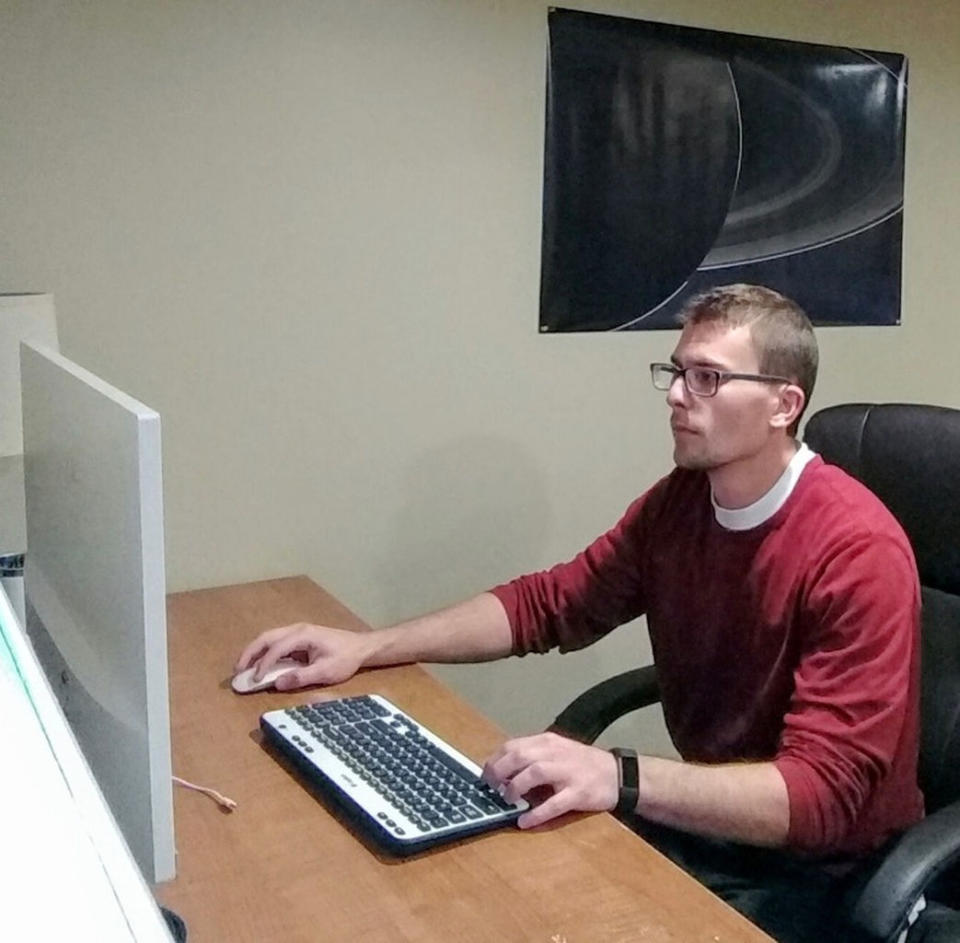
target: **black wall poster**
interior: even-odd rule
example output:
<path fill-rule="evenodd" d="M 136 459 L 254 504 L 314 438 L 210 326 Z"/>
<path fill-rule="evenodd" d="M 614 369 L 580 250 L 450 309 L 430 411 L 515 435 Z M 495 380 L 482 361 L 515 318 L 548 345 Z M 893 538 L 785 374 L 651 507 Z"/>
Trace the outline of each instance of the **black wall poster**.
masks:
<path fill-rule="evenodd" d="M 797 300 L 817 325 L 899 324 L 907 61 L 903 55 L 771 39 L 559 9 L 550 10 L 544 177 L 540 327 L 544 333 L 673 328 L 675 315 L 689 297 L 714 285 L 746 281 L 770 286 Z"/>

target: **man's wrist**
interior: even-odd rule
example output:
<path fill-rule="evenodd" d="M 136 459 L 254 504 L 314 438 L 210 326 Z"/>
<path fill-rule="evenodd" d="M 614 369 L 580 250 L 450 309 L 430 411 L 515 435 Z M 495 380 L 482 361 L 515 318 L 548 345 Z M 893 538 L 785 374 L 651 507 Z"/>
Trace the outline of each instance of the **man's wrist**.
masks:
<path fill-rule="evenodd" d="M 639 800 L 639 763 L 637 754 L 635 750 L 617 747 L 610 750 L 617 762 L 618 780 L 618 800 L 614 810 L 618 814 L 634 813 Z"/>
<path fill-rule="evenodd" d="M 396 627 L 391 626 L 370 631 L 356 633 L 360 650 L 360 668 L 383 667 L 398 663 L 396 657 L 391 650 L 391 644 L 395 645 Z"/>

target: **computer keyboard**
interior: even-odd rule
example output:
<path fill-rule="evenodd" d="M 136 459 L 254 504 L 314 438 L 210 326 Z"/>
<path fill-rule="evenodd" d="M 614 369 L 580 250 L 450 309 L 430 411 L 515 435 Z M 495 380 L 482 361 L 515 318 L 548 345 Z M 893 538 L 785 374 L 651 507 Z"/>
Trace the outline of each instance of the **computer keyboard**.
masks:
<path fill-rule="evenodd" d="M 259 719 L 266 741 L 292 761 L 316 793 L 336 803 L 377 845 L 394 854 L 404 855 L 513 822 L 529 805 L 524 801 L 515 806 L 504 801 L 496 791 L 480 780 L 481 768 L 380 695 L 364 695 L 267 712 Z"/>

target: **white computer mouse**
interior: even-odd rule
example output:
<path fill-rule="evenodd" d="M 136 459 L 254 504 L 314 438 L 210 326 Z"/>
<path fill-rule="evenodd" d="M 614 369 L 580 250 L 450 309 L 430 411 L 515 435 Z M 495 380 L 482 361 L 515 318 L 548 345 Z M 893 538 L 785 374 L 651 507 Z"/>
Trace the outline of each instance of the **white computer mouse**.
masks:
<path fill-rule="evenodd" d="M 301 662 L 290 658 L 282 658 L 258 681 L 254 681 L 255 666 L 239 672 L 232 680 L 231 684 L 234 691 L 238 693 L 252 693 L 272 687 L 277 678 L 289 671 L 303 666 Z"/>

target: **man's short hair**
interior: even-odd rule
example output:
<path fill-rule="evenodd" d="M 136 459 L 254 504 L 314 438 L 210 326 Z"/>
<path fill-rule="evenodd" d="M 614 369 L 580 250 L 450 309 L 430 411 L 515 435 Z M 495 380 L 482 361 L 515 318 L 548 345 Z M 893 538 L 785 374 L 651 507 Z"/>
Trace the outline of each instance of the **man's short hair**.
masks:
<path fill-rule="evenodd" d="M 805 397 L 803 409 L 788 431 L 792 435 L 796 433 L 800 419 L 812 396 L 818 369 L 818 346 L 811 322 L 804 311 L 798 304 L 774 290 L 761 286 L 746 284 L 733 284 L 714 288 L 691 299 L 676 318 L 681 326 L 710 323 L 729 328 L 748 326 L 759 358 L 759 369 L 762 373 L 791 378 L 803 391 Z"/>

